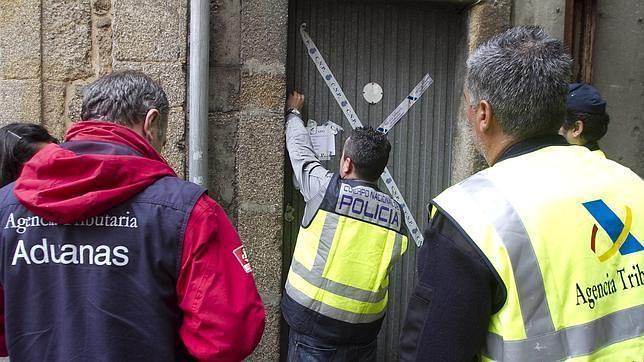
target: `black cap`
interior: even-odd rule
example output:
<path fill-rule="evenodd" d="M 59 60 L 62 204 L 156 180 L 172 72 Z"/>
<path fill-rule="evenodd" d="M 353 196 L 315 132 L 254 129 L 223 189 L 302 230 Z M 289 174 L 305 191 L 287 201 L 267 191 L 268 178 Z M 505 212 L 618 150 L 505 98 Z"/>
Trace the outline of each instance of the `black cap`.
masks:
<path fill-rule="evenodd" d="M 602 99 L 598 90 L 590 85 L 583 83 L 573 83 L 569 85 L 569 94 L 567 100 L 567 110 L 569 111 L 596 114 L 605 114 L 606 102 Z"/>

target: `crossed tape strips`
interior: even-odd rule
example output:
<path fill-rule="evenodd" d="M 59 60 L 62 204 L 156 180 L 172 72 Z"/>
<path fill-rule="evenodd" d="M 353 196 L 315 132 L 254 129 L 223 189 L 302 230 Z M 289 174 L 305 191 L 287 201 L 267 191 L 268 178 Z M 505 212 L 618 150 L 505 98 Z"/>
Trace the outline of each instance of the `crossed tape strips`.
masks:
<path fill-rule="evenodd" d="M 357 115 L 317 47 L 306 31 L 306 23 L 302 23 L 300 27 L 300 33 L 308 54 L 318 70 L 352 128 L 356 128 L 364 126 Z M 378 128 L 379 131 L 385 134 L 389 132 L 408 111 L 433 82 L 432 78 L 427 73 L 423 78 L 410 93 L 383 122 Z M 410 210 L 387 167 L 381 176 L 385 184 L 391 195 L 401 206 L 403 210 L 406 223 L 413 239 L 418 247 L 422 246 L 424 239 Z"/>

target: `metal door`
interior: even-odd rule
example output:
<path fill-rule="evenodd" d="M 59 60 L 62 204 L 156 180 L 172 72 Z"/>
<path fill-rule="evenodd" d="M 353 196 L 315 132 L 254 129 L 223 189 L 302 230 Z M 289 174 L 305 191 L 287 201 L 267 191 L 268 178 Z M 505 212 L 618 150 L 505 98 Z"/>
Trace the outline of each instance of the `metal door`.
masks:
<path fill-rule="evenodd" d="M 320 121 L 331 120 L 345 128 L 336 138 L 337 156 L 324 163 L 330 170 L 337 171 L 342 145 L 350 134 L 351 128 L 308 55 L 299 35 L 299 25 L 305 21 L 308 25 L 308 31 L 339 82 L 362 122 L 376 128 L 410 92 L 426 73 L 430 73 L 435 82 L 388 135 L 392 145 L 389 167 L 420 228 L 424 228 L 427 219 L 426 204 L 448 185 L 450 170 L 450 154 L 453 124 L 456 118 L 455 75 L 457 54 L 462 36 L 460 8 L 452 5 L 442 5 L 429 2 L 294 0 L 290 3 L 287 72 L 288 90 L 299 89 L 307 96 L 302 118 Z M 389 305 L 387 316 L 379 337 L 378 357 L 380 361 L 397 361 L 399 336 L 407 305 L 415 280 L 416 245 L 410 240 L 408 251 L 400 263 L 396 265 L 390 277 Z M 303 199 L 292 183 L 291 169 L 288 165 L 285 179 L 284 278 L 288 271 L 304 207 Z M 370 82 L 376 82 L 383 88 L 383 99 L 372 106 L 363 98 L 363 86 Z"/>

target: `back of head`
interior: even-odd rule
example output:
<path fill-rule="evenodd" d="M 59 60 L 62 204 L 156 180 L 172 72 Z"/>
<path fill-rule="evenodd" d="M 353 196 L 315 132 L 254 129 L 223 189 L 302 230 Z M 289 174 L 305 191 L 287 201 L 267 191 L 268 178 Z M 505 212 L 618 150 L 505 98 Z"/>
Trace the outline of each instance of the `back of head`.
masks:
<path fill-rule="evenodd" d="M 361 179 L 374 182 L 377 181 L 387 164 L 391 149 L 391 145 L 385 134 L 378 132 L 371 127 L 361 127 L 354 129 L 345 146 L 344 153 L 344 157 L 352 159 L 355 169 L 356 175 Z"/>
<path fill-rule="evenodd" d="M 517 140 L 544 135 L 556 134 L 565 116 L 566 108 L 565 104 L 571 70 L 571 60 L 560 40 L 552 38 L 539 26 L 518 26 L 510 29 L 492 38 L 477 48 L 467 61 L 467 70 L 466 85 L 474 102 L 485 100 L 491 104 L 494 116 L 503 132 Z"/>
<path fill-rule="evenodd" d="M 569 85 L 569 92 L 567 100 L 567 114 L 562 126 L 567 130 L 573 129 L 577 120 L 583 121 L 583 129 L 580 137 L 585 142 L 596 142 L 606 134 L 610 118 L 606 111 L 606 102 L 602 98 L 598 90 L 589 84 L 579 83 L 574 83 Z"/>
<path fill-rule="evenodd" d="M 167 116 L 169 112 L 169 104 L 165 93 L 160 85 L 144 73 L 137 71 L 128 70 L 115 72 L 102 77 L 95 81 L 85 88 L 81 112 L 81 120 L 95 120 L 111 122 L 130 127 L 139 123 L 144 120 L 147 113 L 150 109 L 158 109 L 163 122 L 167 122 Z"/>
<path fill-rule="evenodd" d="M 16 180 L 18 177 L 23 164 L 29 160 L 40 148 L 43 144 L 59 142 L 55 138 L 51 136 L 45 128 L 39 125 L 27 123 L 13 123 L 0 128 L 0 188 Z"/>

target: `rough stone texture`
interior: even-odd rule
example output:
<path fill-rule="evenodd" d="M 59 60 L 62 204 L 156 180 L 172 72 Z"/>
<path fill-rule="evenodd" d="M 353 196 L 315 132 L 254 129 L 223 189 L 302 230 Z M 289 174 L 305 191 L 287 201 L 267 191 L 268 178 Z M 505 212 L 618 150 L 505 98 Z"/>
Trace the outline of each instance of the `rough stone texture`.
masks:
<path fill-rule="evenodd" d="M 40 16 L 41 8 L 40 1 L 26 0 L 17 0 L 0 2 L 0 79 L 34 79 L 40 77 Z"/>
<path fill-rule="evenodd" d="M 100 76 L 108 74 L 112 71 L 112 39 L 111 16 L 102 16 L 100 17 L 95 17 L 93 35 L 94 46 L 93 49 L 93 53 L 95 72 Z"/>
<path fill-rule="evenodd" d="M 185 110 L 181 107 L 174 107 L 170 109 L 168 120 L 167 142 L 163 150 L 162 155 L 165 157 L 169 164 L 175 171 L 179 177 L 185 178 L 186 170 L 186 151 L 187 149 L 185 141 L 186 137 L 186 129 Z"/>
<path fill-rule="evenodd" d="M 279 305 L 270 305 L 265 302 L 266 316 L 265 333 L 263 335 L 259 346 L 253 355 L 247 359 L 247 361 L 254 362 L 276 361 L 280 361 L 280 337 L 278 333 L 267 333 L 266 331 L 272 331 L 277 330 L 279 331 L 281 319 L 281 311 Z M 286 360 L 286 356 L 282 356 L 284 361 Z"/>
<path fill-rule="evenodd" d="M 236 177 L 235 173 L 236 165 L 237 134 L 237 130 L 239 119 L 239 114 L 235 112 L 225 113 L 210 114 L 209 119 L 209 178 L 210 182 L 209 189 L 209 195 L 215 199 L 226 211 L 229 216 L 235 222 L 236 217 L 235 208 L 235 187 Z"/>
<path fill-rule="evenodd" d="M 496 0 L 494 1 L 485 1 L 471 8 L 469 14 L 469 50 L 472 51 L 480 44 L 494 35 L 505 30 L 510 27 L 511 14 L 512 4 L 512 0 Z"/>
<path fill-rule="evenodd" d="M 468 54 L 475 50 L 477 46 L 494 35 L 506 29 L 510 26 L 512 4 L 511 0 L 494 0 L 496 1 L 483 2 L 474 6 L 469 10 L 467 44 L 459 52 L 459 63 L 464 65 Z M 453 171 L 450 176 L 451 184 L 454 184 L 487 166 L 484 160 L 476 149 L 473 138 L 469 130 L 466 115 L 463 111 L 465 106 L 463 97 L 459 95 L 459 112 L 453 141 L 452 156 Z M 464 73 L 458 77 L 464 78 Z"/>
<path fill-rule="evenodd" d="M 241 5 L 240 0 L 211 0 L 210 39 L 210 65 L 235 65 L 239 66 L 240 62 L 241 32 Z"/>
<path fill-rule="evenodd" d="M 514 0 L 514 5 L 512 11 L 513 25 L 533 25 L 537 24 L 543 26 L 546 31 L 551 35 L 560 39 L 563 39 L 564 28 L 565 0 Z"/>
<path fill-rule="evenodd" d="M 49 133 L 61 140 L 62 140 L 68 124 L 65 118 L 66 113 L 65 106 L 65 99 L 66 87 L 64 82 L 58 81 L 46 81 L 43 85 L 43 92 L 44 96 L 42 114 L 42 125 L 48 129 Z"/>
<path fill-rule="evenodd" d="M 131 0 L 113 1 L 113 35 L 114 39 L 113 54 L 115 60 L 126 61 L 164 61 L 168 62 L 185 60 L 187 39 L 187 0 L 151 0 L 147 1 Z"/>
<path fill-rule="evenodd" d="M 268 0 L 264 1 L 246 1 L 241 3 L 241 80 L 239 102 L 241 113 L 238 130 L 237 179 L 238 227 L 245 243 L 252 252 L 249 257 L 254 266 L 257 284 L 267 309 L 267 324 L 262 341 L 250 360 L 279 360 L 280 322 L 279 301 L 282 289 L 282 222 L 284 159 L 283 110 L 285 91 L 285 73 L 288 0 Z"/>
<path fill-rule="evenodd" d="M 268 206 L 278 211 L 282 202 L 282 196 L 283 162 L 277 163 L 272 160 L 283 157 L 284 138 L 282 114 L 269 116 L 249 113 L 242 115 L 239 128 L 237 157 L 238 197 L 240 201 L 260 206 L 264 208 Z M 274 193 L 278 189 L 279 195 Z"/>
<path fill-rule="evenodd" d="M 241 78 L 241 73 L 239 65 L 227 65 L 223 66 L 215 66 L 210 68 L 209 101 L 209 112 L 228 112 L 239 109 L 238 101 L 240 96 Z"/>
<path fill-rule="evenodd" d="M 598 22 L 596 32 L 596 41 L 594 46 L 593 83 L 607 102 L 607 111 L 611 118 L 606 136 L 598 142 L 609 158 L 631 168 L 640 176 L 644 178 L 644 32 L 644 4 L 640 1 L 616 0 L 609 3 L 598 2 Z"/>
<path fill-rule="evenodd" d="M 252 252 L 250 258 L 254 265 L 255 276 L 260 294 L 267 305 L 278 304 L 281 291 L 282 227 L 284 152 L 283 119 L 281 112 L 277 113 L 258 112 L 242 112 L 239 123 L 237 159 L 237 177 L 238 227 L 243 241 Z M 264 340 L 254 355 L 271 360 L 278 359 L 278 346 L 270 345 L 267 341 L 279 340 L 279 316 L 269 316 L 266 318 L 276 320 L 275 325 L 266 327 Z M 282 84 L 273 84 L 278 89 Z"/>
<path fill-rule="evenodd" d="M 257 74 L 252 75 L 247 73 L 242 76 L 242 84 L 240 98 L 239 102 L 247 109 L 260 109 L 267 110 L 278 113 L 282 112 L 284 108 L 284 96 L 286 92 L 286 79 L 285 75 Z"/>
<path fill-rule="evenodd" d="M 3 125 L 13 122 L 22 122 L 39 123 L 41 112 L 41 85 L 39 80 L 0 80 L 0 114 L 0 124 Z"/>
<path fill-rule="evenodd" d="M 43 0 L 43 31 L 42 35 L 43 77 L 47 80 L 72 80 L 89 77 L 93 75 L 91 60 L 92 41 L 91 36 L 91 5 L 89 0 L 77 0 L 73 1 L 57 0 Z"/>
<path fill-rule="evenodd" d="M 66 114 L 65 121 L 69 123 L 71 122 L 75 122 L 81 119 L 81 111 L 83 96 L 84 88 L 90 84 L 91 80 L 80 80 L 67 84 L 65 95 L 65 100 Z"/>
<path fill-rule="evenodd" d="M 171 107 L 184 106 L 186 99 L 186 77 L 185 64 L 170 63 L 122 62 L 116 61 L 113 66 L 114 70 L 120 70 L 129 69 L 142 71 L 160 83 L 165 92 Z"/>
<path fill-rule="evenodd" d="M 241 57 L 244 64 L 254 58 L 264 64 L 270 64 L 276 62 L 283 64 L 286 54 L 288 4 L 288 0 L 267 0 L 263 1 L 246 1 L 242 2 L 242 28 Z"/>

